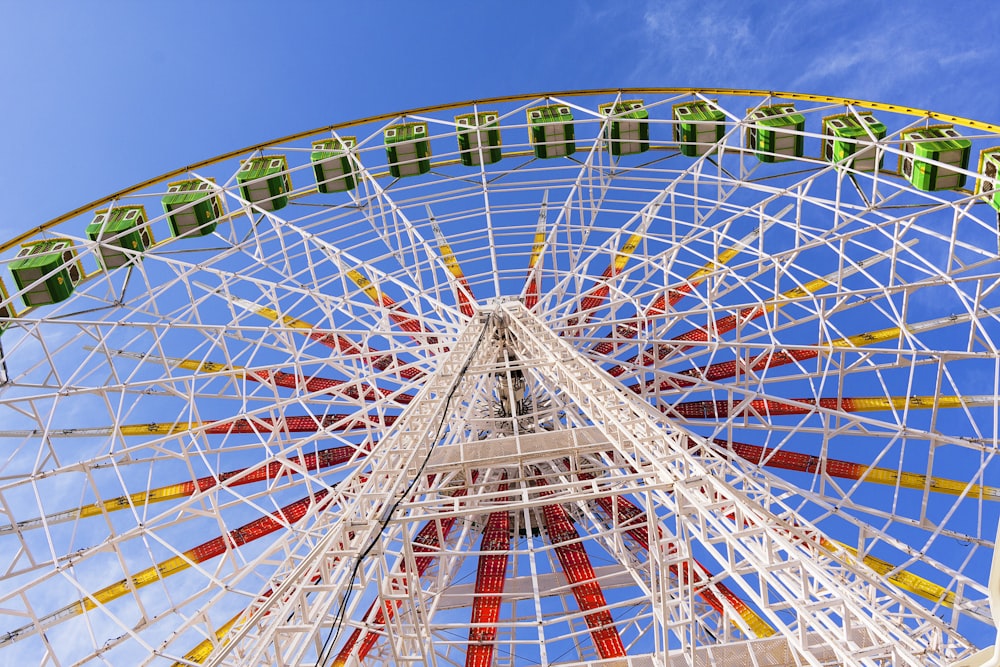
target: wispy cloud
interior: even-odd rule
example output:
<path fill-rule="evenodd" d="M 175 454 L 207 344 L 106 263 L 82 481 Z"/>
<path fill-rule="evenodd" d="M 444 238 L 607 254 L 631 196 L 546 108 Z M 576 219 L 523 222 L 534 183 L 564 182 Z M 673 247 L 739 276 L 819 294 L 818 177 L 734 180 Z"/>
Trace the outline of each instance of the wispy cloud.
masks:
<path fill-rule="evenodd" d="M 701 87 L 716 86 L 824 93 L 857 98 L 896 102 L 968 115 L 984 114 L 991 119 L 1000 118 L 1000 93 L 981 74 L 996 67 L 989 19 L 970 20 L 970 15 L 932 13 L 915 6 L 869 7 L 860 15 L 851 3 L 839 1 L 819 3 L 706 3 L 693 0 L 649 0 L 633 33 L 633 52 L 639 54 L 630 77 L 633 83 Z"/>
<path fill-rule="evenodd" d="M 653 2 L 648 5 L 642 16 L 640 42 L 634 52 L 641 54 L 634 73 L 634 77 L 648 80 L 649 75 L 671 78 L 683 86 L 691 83 L 693 77 L 709 77 L 715 81 L 706 81 L 702 85 L 712 85 L 722 75 L 730 74 L 741 66 L 732 60 L 736 55 L 749 51 L 753 41 L 753 28 L 749 16 L 734 17 L 720 8 L 704 10 L 704 4 L 691 0 L 671 3 Z"/>

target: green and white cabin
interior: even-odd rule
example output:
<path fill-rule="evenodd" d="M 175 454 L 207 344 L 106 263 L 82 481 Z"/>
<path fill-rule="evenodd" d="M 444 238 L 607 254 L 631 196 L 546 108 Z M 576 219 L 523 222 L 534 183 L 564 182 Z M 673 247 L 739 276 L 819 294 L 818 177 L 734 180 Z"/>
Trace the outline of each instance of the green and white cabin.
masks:
<path fill-rule="evenodd" d="M 980 154 L 978 171 L 980 175 L 977 180 L 976 193 L 983 195 L 985 200 L 1000 213 L 1000 165 L 1000 146 L 982 150 Z"/>
<path fill-rule="evenodd" d="M 640 153 L 649 150 L 649 113 L 645 110 L 643 100 L 624 100 L 599 105 L 599 113 L 603 116 L 615 116 L 605 125 L 604 138 L 610 147 L 611 155 L 616 156 Z"/>
<path fill-rule="evenodd" d="M 9 266 L 18 290 L 23 291 L 22 298 L 28 307 L 38 306 L 62 301 L 71 295 L 84 274 L 71 240 L 61 238 L 24 243 L 20 250 Z"/>
<path fill-rule="evenodd" d="M 221 200 L 214 191 L 214 179 L 203 180 L 191 179 L 169 183 L 167 193 L 161 202 L 173 237 L 188 235 L 207 235 L 214 231 L 222 214 Z"/>
<path fill-rule="evenodd" d="M 899 160 L 898 173 L 909 180 L 914 187 L 926 191 L 954 189 L 964 186 L 967 176 L 954 169 L 968 169 L 971 152 L 971 141 L 960 136 L 951 125 L 936 125 L 904 131 L 902 135 L 902 154 Z M 953 168 L 932 164 L 926 160 L 940 162 Z"/>
<path fill-rule="evenodd" d="M 568 156 L 576 151 L 574 122 L 570 107 L 563 105 L 549 105 L 526 109 L 529 132 L 529 141 L 533 147 L 535 156 L 542 159 Z"/>
<path fill-rule="evenodd" d="M 324 193 L 342 192 L 352 190 L 357 186 L 357 175 L 352 153 L 357 144 L 357 139 L 353 135 L 338 138 L 334 137 L 313 143 L 310 157 L 319 192 Z"/>
<path fill-rule="evenodd" d="M 384 130 L 383 134 L 385 147 L 391 175 L 396 178 L 427 173 L 430 169 L 431 148 L 428 136 L 428 130 L 426 122 L 413 122 L 394 125 Z"/>
<path fill-rule="evenodd" d="M 455 121 L 458 128 L 457 137 L 462 164 L 466 166 L 475 166 L 481 164 L 492 164 L 498 162 L 501 158 L 501 133 L 499 127 L 499 113 L 495 111 L 482 111 L 482 112 L 457 115 Z"/>
<path fill-rule="evenodd" d="M 882 168 L 883 156 L 872 143 L 872 134 L 878 141 L 886 137 L 886 127 L 868 112 L 860 112 L 856 115 L 849 113 L 830 116 L 823 119 L 823 129 L 822 152 L 825 159 L 831 162 L 839 163 L 852 156 L 844 165 L 857 171 L 872 172 Z"/>
<path fill-rule="evenodd" d="M 804 135 L 798 134 L 805 131 L 805 117 L 795 111 L 795 106 L 788 104 L 777 104 L 748 110 L 748 125 L 746 135 L 746 147 L 752 151 L 761 162 L 771 163 L 804 156 Z"/>
<path fill-rule="evenodd" d="M 240 185 L 241 196 L 264 211 L 274 211 L 285 207 L 288 202 L 288 194 L 292 189 L 292 184 L 287 171 L 287 163 L 284 155 L 273 155 L 269 156 L 259 156 L 243 161 L 240 169 L 237 173 L 237 181 Z"/>
<path fill-rule="evenodd" d="M 86 235 L 93 241 L 98 242 L 98 253 L 101 265 L 108 270 L 120 267 L 134 260 L 141 260 L 143 252 L 153 244 L 153 240 L 144 207 L 140 205 L 128 205 L 106 210 L 96 210 L 94 219 L 86 228 Z"/>
<path fill-rule="evenodd" d="M 693 157 L 704 155 L 715 150 L 716 143 L 721 140 L 725 132 L 724 113 L 713 104 L 702 100 L 698 100 L 673 105 L 672 115 L 675 122 L 673 126 L 673 136 L 683 155 Z"/>

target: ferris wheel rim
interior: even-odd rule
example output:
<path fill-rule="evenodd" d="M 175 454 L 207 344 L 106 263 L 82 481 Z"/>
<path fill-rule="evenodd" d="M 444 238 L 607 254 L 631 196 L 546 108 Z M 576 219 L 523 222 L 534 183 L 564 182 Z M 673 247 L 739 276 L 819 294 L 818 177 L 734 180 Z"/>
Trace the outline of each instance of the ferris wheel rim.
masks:
<path fill-rule="evenodd" d="M 289 142 L 326 132 L 347 129 L 354 126 L 388 120 L 398 117 L 479 105 L 551 97 L 566 97 L 583 95 L 647 93 L 680 95 L 698 93 L 726 95 L 744 95 L 758 97 L 773 97 L 798 101 L 813 101 L 855 106 L 930 118 L 992 133 L 1000 133 L 1000 125 L 924 109 L 852 98 L 786 91 L 773 91 L 758 89 L 655 87 L 633 87 L 581 89 L 494 96 L 436 105 L 426 105 L 391 113 L 379 114 L 293 133 L 261 143 L 256 143 L 178 168 L 173 169 L 72 209 L 6 241 L 0 241 L 0 253 L 63 222 L 156 183 L 163 182 L 194 170 L 249 153 L 271 145 Z"/>

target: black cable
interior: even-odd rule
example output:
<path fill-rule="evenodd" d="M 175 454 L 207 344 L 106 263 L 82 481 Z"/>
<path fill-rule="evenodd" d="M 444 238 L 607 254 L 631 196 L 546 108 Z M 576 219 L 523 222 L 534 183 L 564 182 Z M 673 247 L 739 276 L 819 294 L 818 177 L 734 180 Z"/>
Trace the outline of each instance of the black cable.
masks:
<path fill-rule="evenodd" d="M 378 532 L 367 546 L 360 553 L 355 561 L 347 590 L 338 609 L 333 625 L 325 640 L 317 657 L 317 667 L 324 667 L 342 631 L 345 614 L 362 562 L 381 539 L 395 512 L 422 476 L 431 456 L 439 441 L 449 413 L 451 403 L 463 377 L 471 364 L 476 352 L 482 343 L 493 315 L 487 313 L 487 319 L 473 348 L 458 374 L 454 384 L 447 394 L 442 414 L 429 448 L 416 474 L 412 477 L 404 491 L 383 516 Z"/>

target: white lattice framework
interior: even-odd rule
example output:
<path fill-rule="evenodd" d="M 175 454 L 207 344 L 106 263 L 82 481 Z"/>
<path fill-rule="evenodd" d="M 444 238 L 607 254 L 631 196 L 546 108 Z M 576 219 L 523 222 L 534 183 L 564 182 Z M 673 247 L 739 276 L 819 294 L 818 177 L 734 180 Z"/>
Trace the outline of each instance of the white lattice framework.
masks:
<path fill-rule="evenodd" d="M 1000 129 L 988 124 L 880 104 L 754 91 L 630 90 L 515 97 L 419 110 L 337 125 L 215 158 L 88 205 L 0 246 L 0 353 L 0 657 L 11 664 L 352 665 L 946 665 L 996 641 L 986 588 L 1000 507 L 997 452 L 1000 399 L 998 213 L 982 195 L 996 184 L 976 173 L 978 151 L 1000 145 Z M 26 308 L 11 277 L 19 244 L 45 238 L 72 240 L 86 277 L 62 303 Z M 972 143 L 970 165 L 924 162 L 966 176 L 963 189 L 923 192 L 892 170 L 908 154 L 902 133 L 946 122 Z M 121 238 L 85 236 L 95 210 L 143 204 L 155 243 L 120 269 L 104 270 L 97 259 Z M 209 183 L 223 213 L 213 233 L 171 238 L 159 201 L 178 176 Z M 823 158 L 824 117 L 876 115 L 887 131 L 845 141 L 883 165 L 874 173 Z M 284 154 L 292 187 L 286 207 L 247 199 L 236 180 L 240 159 Z M 802 155 L 775 155 L 746 147 L 756 110 L 793 102 L 805 125 L 781 129 L 786 139 L 801 137 Z M 526 110 L 550 104 L 573 113 L 575 153 L 547 160 L 535 157 Z M 429 153 L 423 174 L 392 178 L 382 131 L 413 122 L 426 123 Z M 356 136 L 344 161 L 357 187 L 342 192 L 317 192 L 312 162 L 313 141 Z M 676 107 L 700 102 L 723 111 L 719 134 L 699 147 L 684 146 Z M 498 124 L 477 131 L 463 165 L 459 113 L 494 114 Z M 618 155 L 612 142 L 639 128 L 648 128 L 647 151 Z M 602 113 L 599 104 L 641 100 L 645 118 Z"/>

